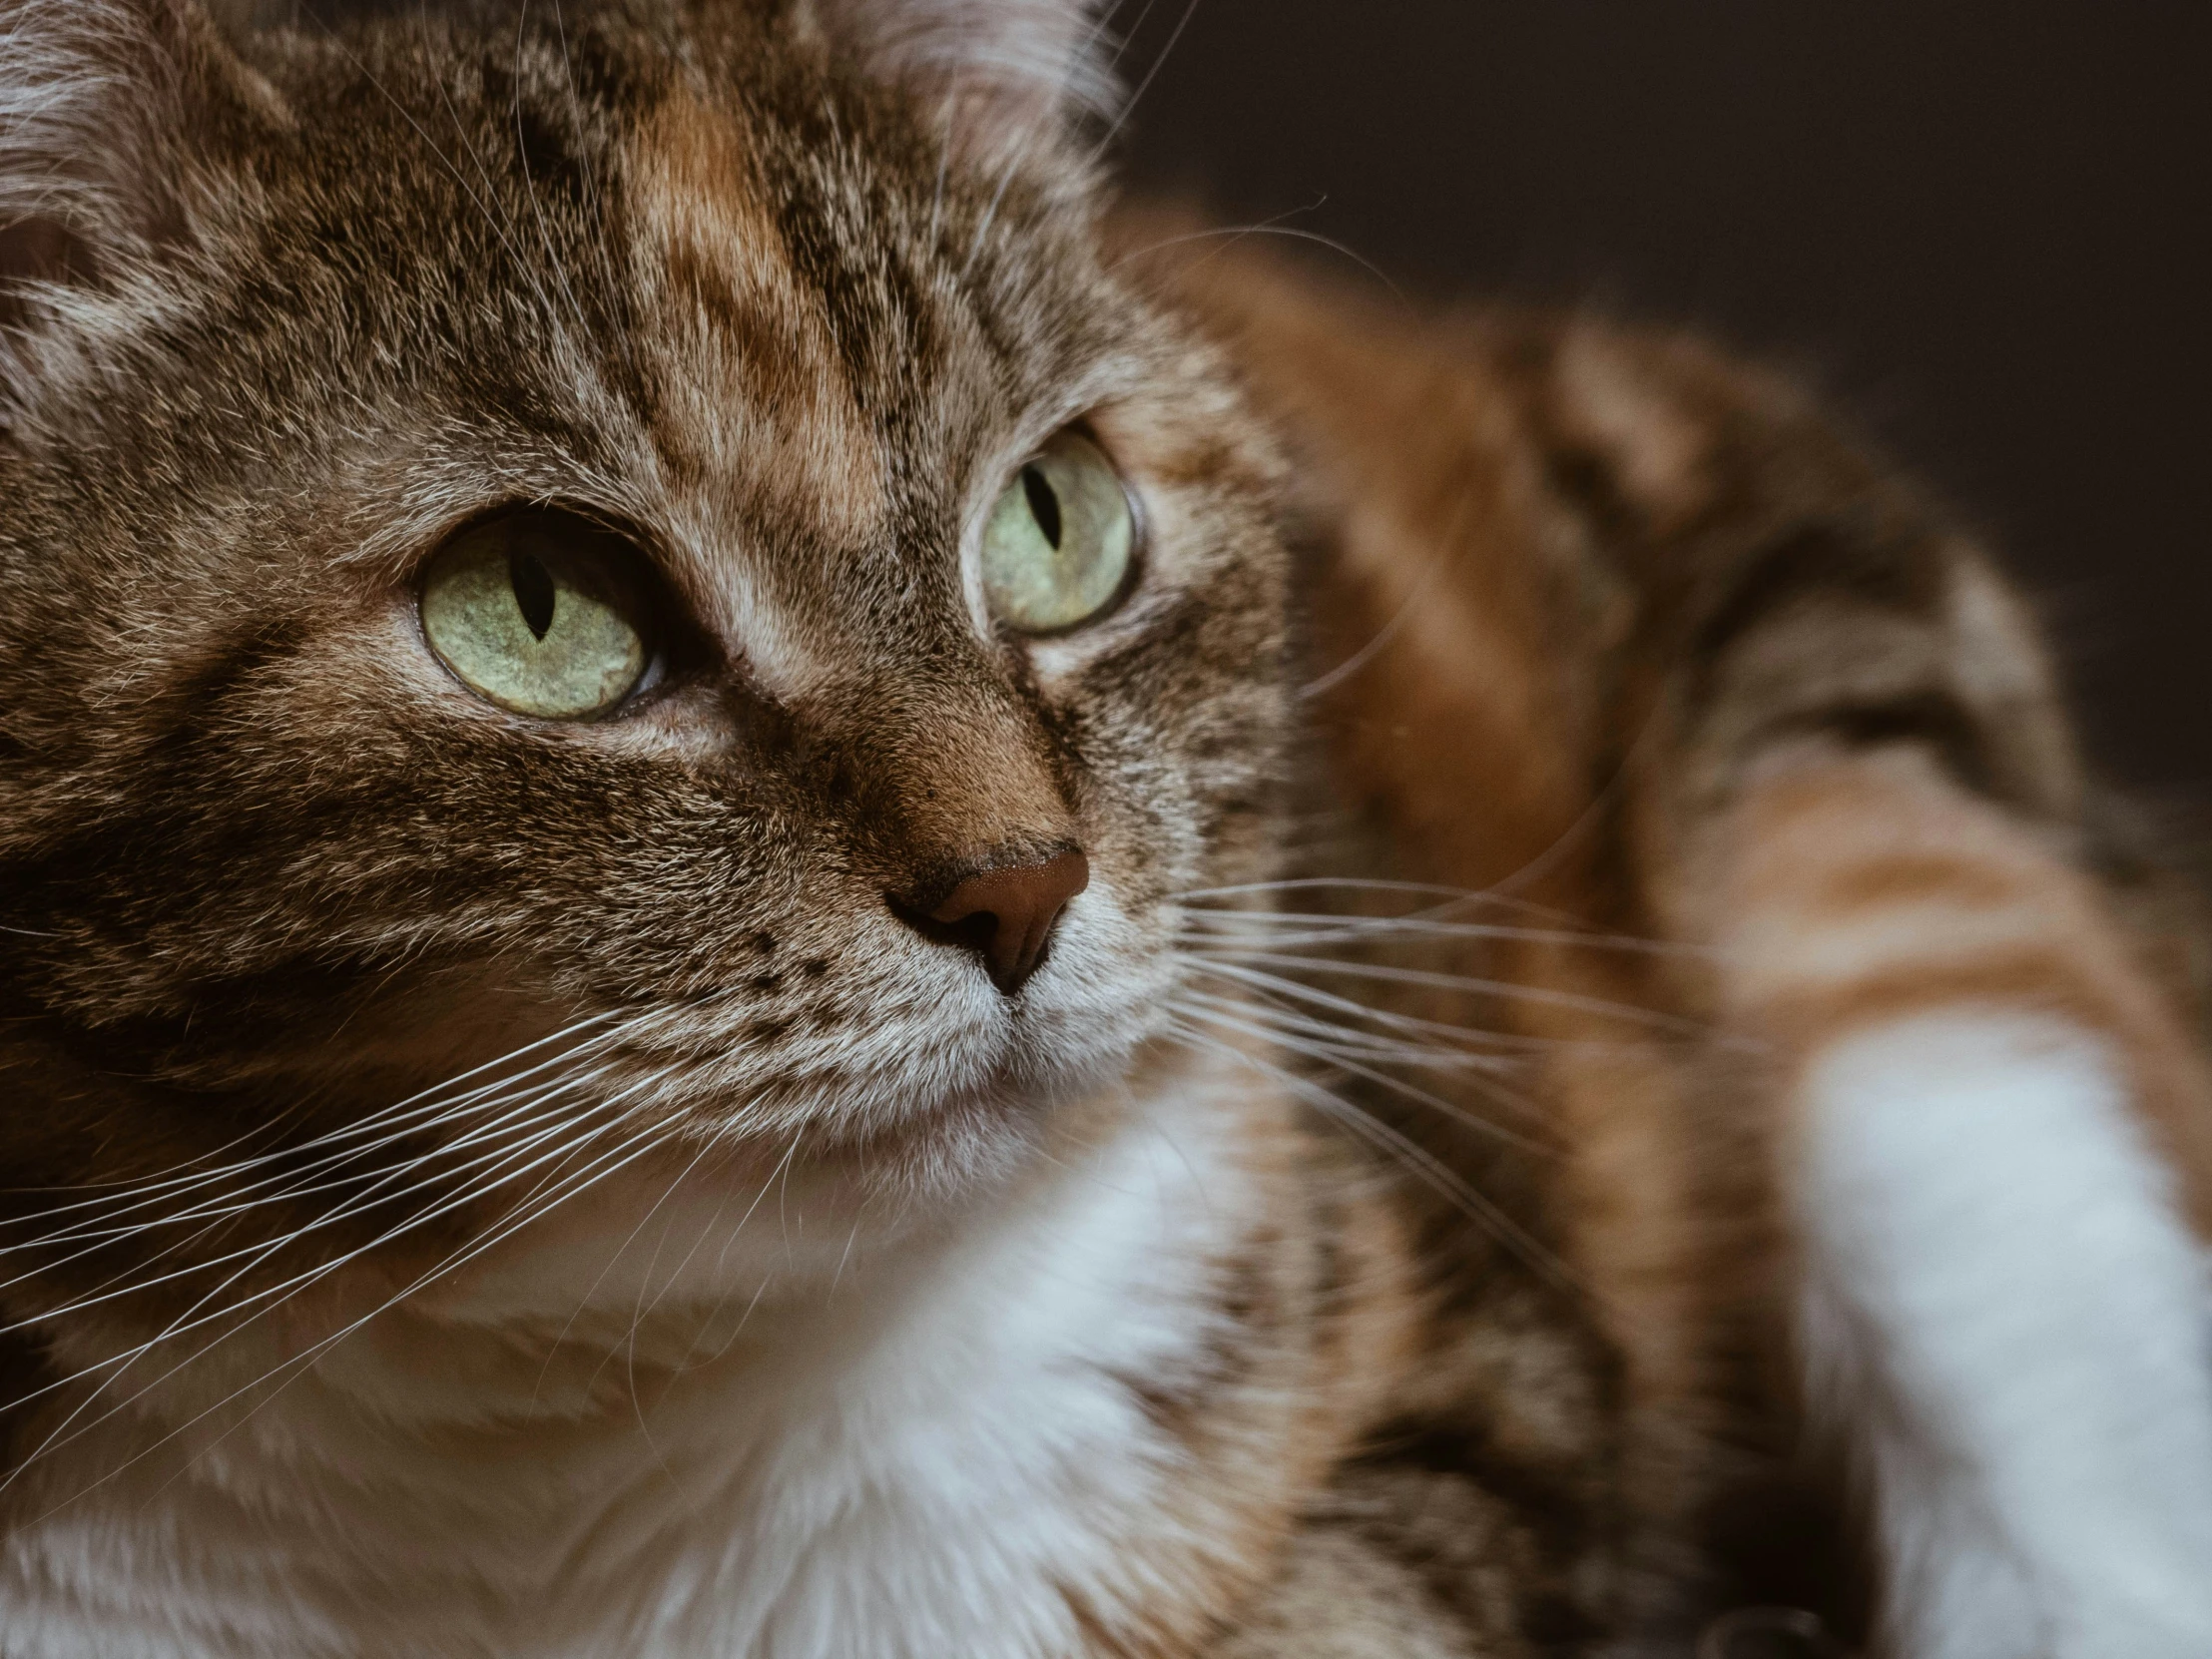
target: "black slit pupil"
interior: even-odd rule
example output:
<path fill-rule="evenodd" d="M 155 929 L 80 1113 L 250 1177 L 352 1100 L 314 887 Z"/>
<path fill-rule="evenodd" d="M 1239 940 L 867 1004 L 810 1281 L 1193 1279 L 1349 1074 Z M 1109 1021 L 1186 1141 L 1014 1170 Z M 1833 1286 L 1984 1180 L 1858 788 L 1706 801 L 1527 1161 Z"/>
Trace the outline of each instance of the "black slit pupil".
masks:
<path fill-rule="evenodd" d="M 1063 528 L 1060 504 L 1050 484 L 1038 467 L 1031 465 L 1023 469 L 1021 478 L 1026 497 L 1034 518 L 1049 544 L 1057 551 L 1061 547 Z"/>
<path fill-rule="evenodd" d="M 542 641 L 546 636 L 553 621 L 556 604 L 556 589 L 552 578 L 540 560 L 532 554 L 524 552 L 510 554 L 510 580 L 520 613 L 536 639 Z"/>

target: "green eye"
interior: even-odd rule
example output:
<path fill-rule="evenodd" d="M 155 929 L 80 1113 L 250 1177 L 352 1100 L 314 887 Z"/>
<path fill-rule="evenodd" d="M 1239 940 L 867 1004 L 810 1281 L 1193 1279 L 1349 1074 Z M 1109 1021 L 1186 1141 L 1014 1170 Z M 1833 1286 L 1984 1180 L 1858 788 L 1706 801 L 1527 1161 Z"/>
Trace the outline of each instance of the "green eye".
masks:
<path fill-rule="evenodd" d="M 435 557 L 423 583 L 419 611 L 425 638 L 444 664 L 471 689 L 504 709 L 546 719 L 578 720 L 602 714 L 622 702 L 642 681 L 653 659 L 642 624 L 647 611 L 636 575 L 637 557 L 626 541 L 570 514 L 531 511 L 512 514 L 465 531 Z"/>
<path fill-rule="evenodd" d="M 1068 630 L 1100 614 L 1122 591 L 1134 557 L 1135 525 L 1131 502 L 1115 469 L 1095 444 L 1073 430 L 1063 430 L 1019 470 L 995 504 L 983 532 L 981 562 L 983 586 L 991 610 L 1001 621 L 1023 632 L 1045 634 Z"/>

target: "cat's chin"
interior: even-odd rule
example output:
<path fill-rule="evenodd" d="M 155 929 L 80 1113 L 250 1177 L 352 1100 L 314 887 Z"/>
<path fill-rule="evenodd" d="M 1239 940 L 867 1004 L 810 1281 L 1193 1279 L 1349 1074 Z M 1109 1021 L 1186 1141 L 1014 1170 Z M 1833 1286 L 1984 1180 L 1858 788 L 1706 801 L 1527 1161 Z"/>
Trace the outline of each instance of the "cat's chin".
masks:
<path fill-rule="evenodd" d="M 1095 1140 L 1129 1112 L 1136 1098 L 1155 1094 L 1189 1058 L 1183 1051 L 1154 1037 L 1133 1018 L 1122 1029 L 1093 1031 L 1085 1043 L 1056 1043 L 1048 1055 L 1017 1054 L 955 1086 L 894 1091 L 875 1087 L 846 1101 L 831 1091 L 803 1112 L 806 1123 L 789 1131 L 722 1131 L 748 1149 L 740 1161 L 748 1172 L 767 1155 L 780 1167 L 805 1168 L 876 1204 L 920 1214 L 953 1210 L 1023 1175 L 1072 1139 Z"/>
<path fill-rule="evenodd" d="M 564 1341 L 596 1333 L 599 1316 L 630 1322 L 640 1306 L 664 1308 L 689 1333 L 705 1308 L 717 1319 L 758 1299 L 811 1298 L 895 1271 L 902 1257 L 939 1249 L 1037 1183 L 1063 1174 L 1156 1105 L 1190 1058 L 1160 1045 L 1146 1045 L 1086 1084 L 1071 1074 L 1047 1094 L 1005 1086 L 964 1091 L 918 1105 L 901 1128 L 852 1141 L 716 1137 L 655 1151 L 527 1226 L 474 1262 L 409 1296 L 410 1312 L 442 1324 L 500 1326 L 521 1336 L 541 1326 Z"/>

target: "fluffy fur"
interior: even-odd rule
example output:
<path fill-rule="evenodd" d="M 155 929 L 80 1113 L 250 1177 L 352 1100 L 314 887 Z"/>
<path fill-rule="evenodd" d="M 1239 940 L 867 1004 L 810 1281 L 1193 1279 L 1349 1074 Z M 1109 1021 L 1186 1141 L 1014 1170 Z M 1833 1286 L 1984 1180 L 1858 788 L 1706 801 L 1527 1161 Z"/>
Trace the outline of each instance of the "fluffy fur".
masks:
<path fill-rule="evenodd" d="M 62 1512 L 11 1552 L 9 1653 L 29 1656 L 268 1652 L 429 1654 L 1017 1654 L 1079 1650 L 1083 1608 L 1163 1607 L 1233 1532 L 1234 1506 L 1178 1493 L 1177 1452 L 1119 1377 L 1165 1380 L 1207 1365 L 1217 1268 L 1273 1196 L 1207 1135 L 1205 1100 L 1172 1096 L 1103 1146 L 1070 1148 L 1062 1166 L 884 1252 L 847 1234 L 793 1239 L 789 1195 L 757 1190 L 741 1226 L 717 1193 L 612 1184 L 530 1240 L 415 1298 L 226 1434 L 212 1420 L 169 1447 L 125 1420 L 103 1426 L 88 1454 L 119 1475 L 88 1495 L 65 1464 L 23 1483 L 21 1502 Z M 149 1529 L 188 1541 L 153 1584 L 108 1567 L 106 1540 Z M 535 1319 L 561 1334 L 549 1354 L 518 1350 L 512 1333 Z M 266 1349 L 227 1358 L 242 1382 L 282 1356 Z M 1242 1080 L 1199 1074 L 1186 1087 L 1233 1090 Z M 819 1225 L 826 1205 L 802 1186 L 804 1213 Z"/>
<path fill-rule="evenodd" d="M 2171 1182 L 2149 1151 L 2112 1057 L 2062 1022 L 1959 1008 L 1872 1029 L 1823 1051 L 1804 1083 L 1807 1142 L 1801 1211 L 1814 1267 L 1808 1323 L 1826 1413 L 1862 1447 L 1897 1585 L 1892 1638 L 1898 1651 L 1920 1654 L 2196 1654 L 2212 1644 L 2212 1376 L 2204 1323 L 2212 1298 L 2201 1253 L 2172 1207 Z"/>
<path fill-rule="evenodd" d="M 654 0 L 570 10 L 489 4 L 227 40 L 185 0 L 0 0 L 0 1063 L 6 1467 L 0 1486 L 0 1655 L 501 1654 L 1339 1659 L 1684 1652 L 1733 1603 L 1792 1601 L 1900 1653 L 2026 1655 L 2198 1640 L 2187 1565 L 2210 1504 L 2200 1269 L 2212 1138 L 2181 889 L 2106 830 L 2028 619 L 1982 554 L 1792 390 L 1685 341 L 1540 314 L 1397 315 L 1192 230 L 1115 209 L 1095 162 L 1096 16 L 1076 5 Z M 474 697 L 424 646 L 422 569 L 456 532 L 516 504 L 559 505 L 629 539 L 662 631 L 659 677 L 606 720 L 535 722 Z M 1029 640 L 994 623 L 975 572 L 981 519 L 1026 455 L 1074 421 L 1122 471 L 1145 538 L 1127 595 L 1084 628 Z M 921 917 L 969 871 L 1083 850 L 1091 877 L 1018 994 Z M 2140 1540 L 2092 1581 L 2069 1527 Z M 1956 1591 L 2000 1559 L 2009 1606 L 1993 1620 Z"/>

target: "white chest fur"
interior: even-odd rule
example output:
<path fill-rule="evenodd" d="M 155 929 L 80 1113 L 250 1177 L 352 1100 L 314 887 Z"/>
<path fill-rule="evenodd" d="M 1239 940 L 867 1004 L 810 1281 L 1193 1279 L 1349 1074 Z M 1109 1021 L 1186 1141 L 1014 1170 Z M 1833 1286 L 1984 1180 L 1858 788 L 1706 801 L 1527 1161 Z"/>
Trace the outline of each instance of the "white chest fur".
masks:
<path fill-rule="evenodd" d="M 613 1262 L 560 1345 L 489 1317 L 502 1295 L 527 1303 L 535 1267 L 371 1327 L 218 1438 L 207 1423 L 159 1447 L 175 1416 L 122 1413 L 18 1481 L 0 1585 L 0 1652 L 8 1659 L 300 1659 L 328 1655 L 701 1659 L 992 1659 L 1067 1652 L 1076 1636 L 1069 1591 L 1102 1608 L 1138 1592 L 1121 1577 L 1175 1464 L 1121 1382 L 1172 1367 L 1207 1335 L 1206 1271 L 1253 1221 L 1257 1199 L 1201 1083 L 1187 1083 L 1094 1152 L 938 1234 L 839 1254 L 775 1194 L 728 1226 L 744 1205 L 672 1203 L 630 1240 L 572 1232 L 541 1259 Z"/>

